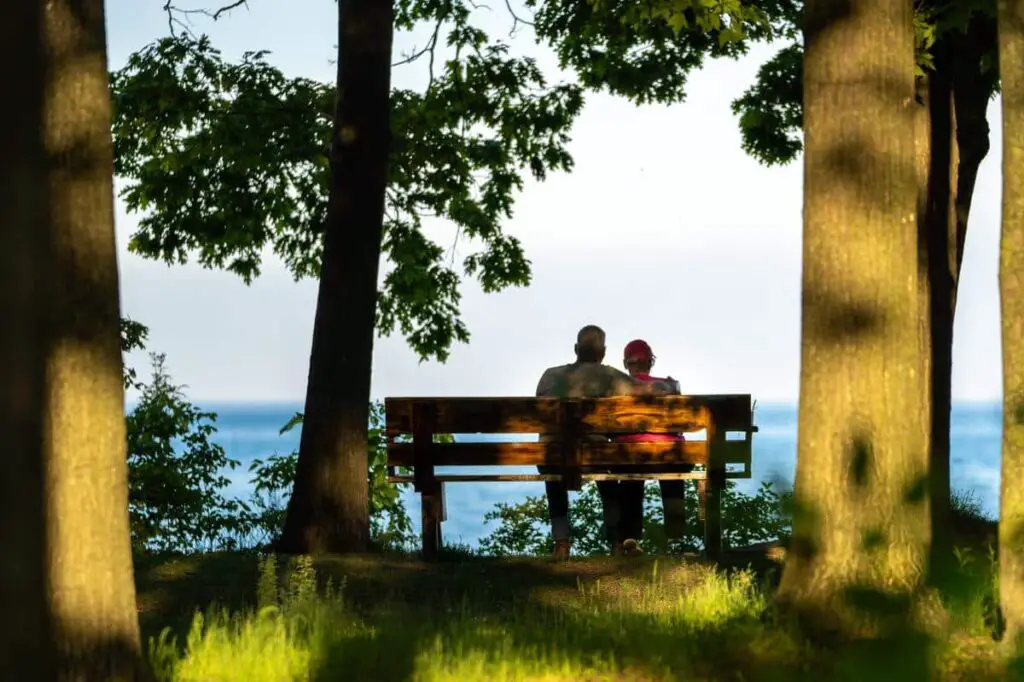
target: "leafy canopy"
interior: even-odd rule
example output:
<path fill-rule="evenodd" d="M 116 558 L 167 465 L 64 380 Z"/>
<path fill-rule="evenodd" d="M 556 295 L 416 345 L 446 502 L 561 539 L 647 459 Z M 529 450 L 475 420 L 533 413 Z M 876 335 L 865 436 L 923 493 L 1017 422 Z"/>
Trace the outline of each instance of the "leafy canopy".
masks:
<path fill-rule="evenodd" d="M 759 69 L 755 83 L 733 102 L 732 110 L 738 117 L 744 151 L 766 165 L 786 164 L 802 151 L 802 68 L 803 50 L 801 30 L 802 1 L 796 0 L 645 0 L 641 2 L 606 0 L 527 0 L 528 6 L 535 9 L 535 25 L 539 39 L 556 49 L 563 67 L 575 72 L 584 86 L 622 96 L 637 103 L 674 103 L 684 101 L 687 75 L 711 58 L 737 58 L 747 53 L 752 42 L 781 42 L 780 50 Z M 919 75 L 932 68 L 931 50 L 939 36 L 953 31 L 964 32 L 974 16 L 994 17 L 994 0 L 950 0 L 935 2 L 915 1 Z M 980 68 L 983 74 L 994 68 L 994 44 Z"/>
<path fill-rule="evenodd" d="M 583 3 L 570 0 L 526 0 L 526 6 L 534 10 L 533 23 L 538 40 L 552 47 L 558 54 L 562 68 L 574 70 L 584 87 L 626 97 L 639 104 L 652 102 L 669 103 L 683 101 L 688 74 L 702 67 L 706 59 L 724 57 L 736 58 L 747 52 L 747 41 L 765 39 L 778 32 L 776 16 L 791 0 L 768 0 L 760 4 L 741 0 L 592 0 Z"/>
<path fill-rule="evenodd" d="M 280 258 L 296 279 L 318 276 L 329 183 L 328 153 L 335 85 L 286 76 L 268 62 L 266 51 L 246 52 L 238 63 L 227 62 L 207 38 L 183 34 L 160 39 L 131 56 L 123 69 L 113 72 L 115 171 L 126 183 L 121 195 L 129 210 L 142 214 L 128 247 L 135 253 L 170 263 L 198 262 L 206 267 L 228 269 L 248 283 L 258 276 L 268 251 Z M 465 1 L 403 0 L 396 9 L 396 30 L 410 30 L 427 21 L 434 29 L 426 48 L 404 61 L 429 60 L 430 80 L 425 90 L 392 90 L 393 143 L 382 249 L 388 263 L 378 302 L 377 331 L 386 336 L 399 329 L 420 357 L 446 360 L 452 343 L 468 341 L 469 331 L 459 314 L 461 277 L 475 276 L 487 293 L 530 283 L 530 265 L 518 240 L 501 229 L 528 172 L 541 181 L 552 171 L 568 171 L 573 163 L 567 149 L 570 127 L 583 106 L 582 89 L 576 84 L 549 84 L 532 58 L 510 56 L 508 46 L 473 25 L 471 3 Z M 437 244 L 423 230 L 426 218 L 437 218 L 455 227 L 457 237 L 479 247 L 456 264 L 455 246 Z"/>
<path fill-rule="evenodd" d="M 743 150 L 765 165 L 782 165 L 793 161 L 802 150 L 802 108 L 803 46 L 799 36 L 799 13 L 790 17 L 792 42 L 784 46 L 759 69 L 756 82 L 732 103 L 732 112 L 738 114 Z M 939 36 L 953 32 L 964 33 L 975 16 L 987 17 L 994 21 L 994 3 L 990 0 L 954 0 L 950 2 L 928 4 L 915 2 L 915 24 L 917 55 L 917 76 L 923 76 L 934 68 L 932 51 Z M 978 65 L 980 75 L 989 80 L 992 93 L 996 92 L 997 82 L 993 75 L 994 61 L 990 56 Z M 988 49 L 994 56 L 995 44 Z"/>

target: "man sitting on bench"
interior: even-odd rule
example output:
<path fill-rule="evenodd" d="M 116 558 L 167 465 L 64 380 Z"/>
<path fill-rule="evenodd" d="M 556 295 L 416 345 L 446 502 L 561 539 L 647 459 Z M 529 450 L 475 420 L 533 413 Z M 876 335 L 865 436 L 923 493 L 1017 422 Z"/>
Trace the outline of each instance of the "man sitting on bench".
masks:
<path fill-rule="evenodd" d="M 639 380 L 602 363 L 605 355 L 605 331 L 594 325 L 587 325 L 579 331 L 574 349 L 576 359 L 574 363 L 550 368 L 545 371 L 539 381 L 536 391 L 537 397 L 578 398 L 596 398 L 623 395 L 665 394 L 663 385 Z M 554 557 L 568 558 L 571 542 L 568 509 L 568 490 L 564 481 L 545 481 L 550 520 L 554 542 Z M 603 496 L 606 535 L 613 546 L 618 540 L 615 530 L 619 527 L 621 513 L 616 498 Z M 540 474 L 559 473 L 558 467 L 538 467 Z M 541 440 L 553 440 L 558 436 L 542 435 Z M 604 436 L 594 434 L 593 438 L 607 441 Z"/>
<path fill-rule="evenodd" d="M 620 526 L 617 535 L 626 542 L 624 548 L 627 553 L 639 551 L 638 543 L 643 534 L 643 506 L 645 480 L 622 480 L 615 483 L 621 511 Z M 665 393 L 680 395 L 678 383 L 670 377 L 663 378 L 651 376 L 650 372 L 656 359 L 649 344 L 643 340 L 637 339 L 627 344 L 624 350 L 624 365 L 631 377 L 660 387 Z M 660 486 L 664 512 L 665 531 L 668 538 L 680 538 L 685 530 L 685 480 L 660 480 Z M 675 442 L 684 440 L 682 434 L 652 433 L 640 433 L 613 437 L 614 442 Z M 616 467 L 615 472 L 629 473 L 635 471 L 629 467 Z M 692 471 L 692 466 L 682 465 L 677 471 L 686 472 Z"/>

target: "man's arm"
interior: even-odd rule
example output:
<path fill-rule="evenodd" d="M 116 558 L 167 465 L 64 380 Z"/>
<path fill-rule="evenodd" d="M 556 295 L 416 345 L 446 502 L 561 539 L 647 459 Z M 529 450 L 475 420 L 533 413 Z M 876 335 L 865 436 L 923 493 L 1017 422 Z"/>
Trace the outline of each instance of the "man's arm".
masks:
<path fill-rule="evenodd" d="M 542 375 L 538 383 L 535 396 L 540 397 L 550 396 L 553 394 L 554 382 L 554 375 L 553 368 L 548 368 Z"/>
<path fill-rule="evenodd" d="M 612 395 L 663 395 L 667 393 L 665 385 L 660 382 L 644 382 L 620 371 L 613 368 L 609 368 L 614 372 L 612 379 Z"/>
<path fill-rule="evenodd" d="M 542 375 L 537 385 L 536 392 L 536 397 L 550 397 L 554 395 L 555 368 L 548 368 Z M 553 434 L 539 434 L 539 442 L 546 442 L 554 441 L 557 436 Z"/>
<path fill-rule="evenodd" d="M 642 382 L 637 380 L 633 380 L 638 382 L 639 386 L 635 387 L 632 395 L 666 395 L 671 393 L 668 386 L 662 382 Z"/>
<path fill-rule="evenodd" d="M 666 377 L 665 379 L 653 382 L 651 382 L 660 386 L 661 386 L 667 395 L 681 395 L 681 391 L 679 387 L 678 382 L 670 377 Z"/>

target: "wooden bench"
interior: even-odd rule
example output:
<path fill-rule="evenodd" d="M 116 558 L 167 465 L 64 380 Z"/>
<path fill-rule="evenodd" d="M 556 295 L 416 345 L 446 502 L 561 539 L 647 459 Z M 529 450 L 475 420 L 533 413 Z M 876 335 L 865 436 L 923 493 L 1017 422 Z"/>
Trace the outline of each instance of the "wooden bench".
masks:
<path fill-rule="evenodd" d="M 519 397 L 499 398 L 385 398 L 389 481 L 412 484 L 421 496 L 423 559 L 434 560 L 442 541 L 441 524 L 445 519 L 444 484 L 458 482 L 564 480 L 570 490 L 579 490 L 583 481 L 627 479 L 697 479 L 701 519 L 705 525 L 705 550 L 712 556 L 721 552 L 721 493 L 727 478 L 750 478 L 752 435 L 754 431 L 751 395 L 700 395 L 692 396 L 649 396 L 579 399 Z M 689 433 L 704 429 L 707 433 L 707 440 L 638 443 L 594 442 L 594 434 L 607 435 L 642 432 Z M 555 466 L 558 474 L 437 474 L 434 467 L 487 466 L 540 466 Z M 541 434 L 541 442 L 445 442 L 437 437 L 452 434 Z M 587 468 L 626 465 L 650 468 L 649 473 L 617 474 L 587 472 Z M 680 464 L 701 465 L 704 470 L 685 473 L 665 471 Z M 412 469 L 412 475 L 398 474 L 399 469 Z M 742 439 L 726 439 L 729 433 L 741 435 Z M 730 465 L 742 465 L 740 470 L 729 470 Z"/>

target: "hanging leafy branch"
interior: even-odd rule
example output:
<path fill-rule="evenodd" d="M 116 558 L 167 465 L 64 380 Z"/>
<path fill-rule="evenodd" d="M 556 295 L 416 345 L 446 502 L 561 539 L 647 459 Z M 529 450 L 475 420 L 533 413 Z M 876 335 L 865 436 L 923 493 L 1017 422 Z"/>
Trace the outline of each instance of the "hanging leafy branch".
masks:
<path fill-rule="evenodd" d="M 739 118 L 743 149 L 757 160 L 769 166 L 787 164 L 796 158 L 802 149 L 802 79 L 803 47 L 799 37 L 799 13 L 789 18 L 794 41 L 784 47 L 759 69 L 756 82 L 732 103 L 732 110 Z M 994 3 L 990 0 L 954 0 L 941 3 L 915 2 L 915 22 L 918 77 L 934 69 L 932 50 L 939 36 L 952 33 L 965 34 L 976 17 L 994 21 Z M 998 89 L 995 71 L 995 45 L 993 41 L 975 76 L 989 81 L 988 91 L 993 95 Z"/>
<path fill-rule="evenodd" d="M 747 52 L 749 42 L 784 36 L 791 25 L 786 19 L 793 6 L 792 0 L 767 0 L 757 3 L 741 0 L 593 0 L 582 2 L 570 0 L 526 0 L 526 5 L 535 12 L 533 20 L 538 39 L 556 50 L 562 67 L 573 70 L 585 87 L 627 97 L 638 104 L 651 102 L 670 103 L 683 101 L 688 74 L 702 67 L 706 60 L 723 57 L 736 58 Z"/>
<path fill-rule="evenodd" d="M 755 83 L 733 102 L 732 111 L 738 116 L 744 151 L 768 166 L 791 162 L 802 150 L 802 3 L 798 0 L 592 0 L 526 0 L 527 6 L 534 10 L 533 22 L 539 40 L 551 46 L 559 55 L 562 67 L 573 70 L 587 89 L 606 90 L 640 104 L 653 102 L 667 104 L 685 101 L 687 76 L 711 58 L 737 58 L 747 53 L 751 42 L 782 42 L 780 50 L 759 69 Z M 919 75 L 932 68 L 931 50 L 938 36 L 952 32 L 964 33 L 978 15 L 994 20 L 994 0 L 917 0 L 915 20 Z M 994 64 L 994 42 L 981 66 L 982 76 L 991 75 Z"/>
<path fill-rule="evenodd" d="M 195 262 L 237 273 L 247 284 L 259 275 L 265 253 L 274 252 L 297 279 L 318 276 L 329 179 L 328 155 L 335 86 L 287 76 L 268 62 L 266 51 L 247 52 L 237 63 L 227 62 L 206 37 L 184 33 L 161 39 L 130 57 L 125 67 L 113 74 L 115 172 L 127 182 L 121 196 L 129 210 L 140 214 L 139 225 L 128 246 L 134 253 L 171 263 Z M 403 0 L 397 6 L 396 29 L 408 30 L 427 22 L 434 37 L 424 49 L 402 61 L 428 60 L 431 80 L 425 90 L 395 89 L 392 94 L 393 150 L 387 199 L 383 250 L 388 260 L 378 303 L 377 330 L 385 336 L 399 329 L 421 358 L 447 359 L 452 343 L 468 341 L 469 331 L 459 313 L 462 277 L 476 277 L 487 292 L 530 283 L 530 264 L 517 238 L 502 231 L 527 172 L 542 181 L 549 172 L 570 170 L 569 131 L 584 102 L 579 85 L 548 83 L 533 59 L 510 56 L 507 46 L 473 25 L 469 3 Z M 435 216 L 454 226 L 458 241 L 477 247 L 457 264 L 455 247 L 441 246 L 423 232 L 423 220 Z"/>

